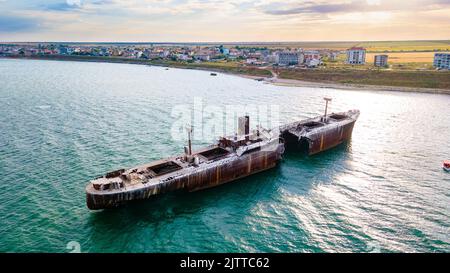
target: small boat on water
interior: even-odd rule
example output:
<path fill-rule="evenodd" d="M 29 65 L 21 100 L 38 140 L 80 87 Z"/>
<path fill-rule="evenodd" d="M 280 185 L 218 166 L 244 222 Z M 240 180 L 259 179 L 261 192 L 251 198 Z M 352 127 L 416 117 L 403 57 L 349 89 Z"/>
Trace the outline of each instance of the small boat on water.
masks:
<path fill-rule="evenodd" d="M 217 73 L 210 73 L 211 76 L 217 76 Z"/>
<path fill-rule="evenodd" d="M 448 172 L 450 172 L 450 160 L 445 160 L 443 163 L 443 169 Z"/>

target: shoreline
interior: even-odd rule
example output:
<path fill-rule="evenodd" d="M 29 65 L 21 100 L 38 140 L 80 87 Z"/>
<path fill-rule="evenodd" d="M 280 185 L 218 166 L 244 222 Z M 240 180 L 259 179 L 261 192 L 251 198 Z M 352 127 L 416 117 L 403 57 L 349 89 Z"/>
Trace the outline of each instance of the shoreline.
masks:
<path fill-rule="evenodd" d="M 304 81 L 291 79 L 282 79 L 278 78 L 273 80 L 268 79 L 267 82 L 276 85 L 280 86 L 301 87 L 323 88 L 327 88 L 343 90 L 358 91 L 378 91 L 397 92 L 416 93 L 439 94 L 450 95 L 450 90 L 446 89 L 440 89 L 424 88 L 416 87 L 418 88 L 410 87 L 394 86 L 372 85 L 344 84 L 341 83 Z"/>
<path fill-rule="evenodd" d="M 224 73 L 222 74 L 237 76 L 249 79 L 258 80 L 271 84 L 279 86 L 296 87 L 327 88 L 342 90 L 361 91 L 383 91 L 424 93 L 431 94 L 439 94 L 450 95 L 450 89 L 440 89 L 417 87 L 394 86 L 374 85 L 348 84 L 329 82 L 307 81 L 274 77 L 265 77 L 236 72 L 228 71 L 219 68 L 194 66 L 190 67 L 183 65 L 176 65 L 168 63 L 154 63 L 148 60 L 113 58 L 99 58 L 69 57 L 16 57 L 0 56 L 0 59 L 15 59 L 38 60 L 63 61 L 86 62 L 108 63 L 119 64 L 125 64 L 144 65 L 162 67 L 206 71 Z"/>

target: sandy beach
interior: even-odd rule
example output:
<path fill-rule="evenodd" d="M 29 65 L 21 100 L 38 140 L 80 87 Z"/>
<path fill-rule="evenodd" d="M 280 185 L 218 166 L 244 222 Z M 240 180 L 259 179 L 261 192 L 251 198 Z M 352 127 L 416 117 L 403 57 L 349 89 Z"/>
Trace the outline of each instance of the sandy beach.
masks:
<path fill-rule="evenodd" d="M 255 76 L 236 74 L 239 76 L 251 79 L 257 80 L 261 80 L 267 83 L 282 86 L 301 87 L 324 88 L 328 88 L 346 90 L 355 90 L 362 91 L 366 90 L 371 91 L 387 91 L 410 92 L 424 93 L 441 94 L 445 94 L 450 95 L 450 90 L 448 89 L 417 88 L 410 87 L 392 86 L 370 85 L 347 84 L 318 82 L 296 80 L 292 79 L 285 79 L 276 77 L 268 78 L 263 78 Z"/>

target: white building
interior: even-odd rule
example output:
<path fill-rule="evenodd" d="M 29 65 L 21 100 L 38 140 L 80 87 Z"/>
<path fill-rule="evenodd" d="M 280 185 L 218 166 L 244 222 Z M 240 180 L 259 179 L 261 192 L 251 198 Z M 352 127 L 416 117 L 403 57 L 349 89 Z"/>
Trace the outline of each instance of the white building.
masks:
<path fill-rule="evenodd" d="M 347 50 L 347 58 L 346 63 L 349 64 L 355 64 L 360 65 L 365 64 L 366 56 L 366 51 L 364 48 L 360 47 L 353 47 Z"/>
<path fill-rule="evenodd" d="M 374 65 L 378 67 L 385 67 L 389 64 L 387 62 L 388 60 L 388 55 L 375 55 L 374 60 Z"/>
<path fill-rule="evenodd" d="M 450 53 L 435 53 L 433 65 L 435 68 L 442 69 L 449 69 L 450 71 Z"/>
<path fill-rule="evenodd" d="M 330 52 L 328 58 L 329 56 L 329 60 L 332 61 L 336 61 L 339 55 L 339 52 Z"/>
<path fill-rule="evenodd" d="M 277 55 L 277 63 L 280 65 L 286 66 L 293 65 L 297 65 L 299 60 L 298 55 L 296 52 L 279 52 Z"/>
<path fill-rule="evenodd" d="M 303 64 L 305 61 L 305 56 L 303 52 L 300 52 L 296 55 L 298 55 L 298 64 Z"/>
<path fill-rule="evenodd" d="M 137 58 L 141 58 L 143 54 L 143 52 L 141 51 L 135 51 L 134 56 Z"/>
<path fill-rule="evenodd" d="M 195 54 L 194 57 L 194 59 L 201 61 L 210 61 L 210 55 L 208 54 Z"/>
<path fill-rule="evenodd" d="M 276 63 L 278 62 L 278 58 L 277 54 L 273 54 L 269 55 L 266 55 L 268 56 L 264 57 L 265 62 L 270 63 Z"/>
<path fill-rule="evenodd" d="M 320 65 L 321 63 L 322 62 L 318 59 L 308 59 L 306 62 L 306 66 L 310 68 L 316 67 Z"/>
<path fill-rule="evenodd" d="M 249 58 L 247 59 L 246 60 L 246 64 L 254 65 L 258 64 L 262 64 L 261 63 L 258 59 L 254 58 Z"/>
<path fill-rule="evenodd" d="M 311 60 L 320 60 L 321 56 L 319 51 L 315 50 L 307 50 L 309 51 L 304 51 L 304 60 L 307 62 Z"/>
<path fill-rule="evenodd" d="M 179 60 L 183 61 L 187 61 L 192 59 L 189 55 L 185 54 L 178 54 L 176 55 Z"/>

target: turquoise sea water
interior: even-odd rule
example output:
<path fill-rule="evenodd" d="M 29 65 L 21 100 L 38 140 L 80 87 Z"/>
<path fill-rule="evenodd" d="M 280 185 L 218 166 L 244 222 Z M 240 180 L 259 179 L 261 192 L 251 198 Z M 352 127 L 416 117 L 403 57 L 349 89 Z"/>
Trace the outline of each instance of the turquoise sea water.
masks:
<path fill-rule="evenodd" d="M 374 251 L 450 252 L 450 174 L 442 171 L 442 161 L 450 158 L 450 96 L 427 94 L 390 92 L 346 91 L 327 89 L 281 87 L 223 74 L 213 77 L 207 72 L 121 64 L 62 62 L 0 59 L 0 252 L 68 252 L 68 242 L 79 242 L 82 252 L 366 252 Z M 182 104 L 192 105 L 194 97 L 200 97 L 208 104 L 276 104 L 281 106 L 280 121 L 287 122 L 322 114 L 324 96 L 333 97 L 332 112 L 358 108 L 362 113 L 356 124 L 351 142 L 317 156 L 309 157 L 287 153 L 279 167 L 220 187 L 193 193 L 178 192 L 113 210 L 93 212 L 86 209 L 84 187 L 89 180 L 108 171 L 123 167 L 130 167 L 157 159 L 181 153 L 184 143 L 170 138 L 170 129 L 175 119 L 171 114 L 173 107 Z"/>

